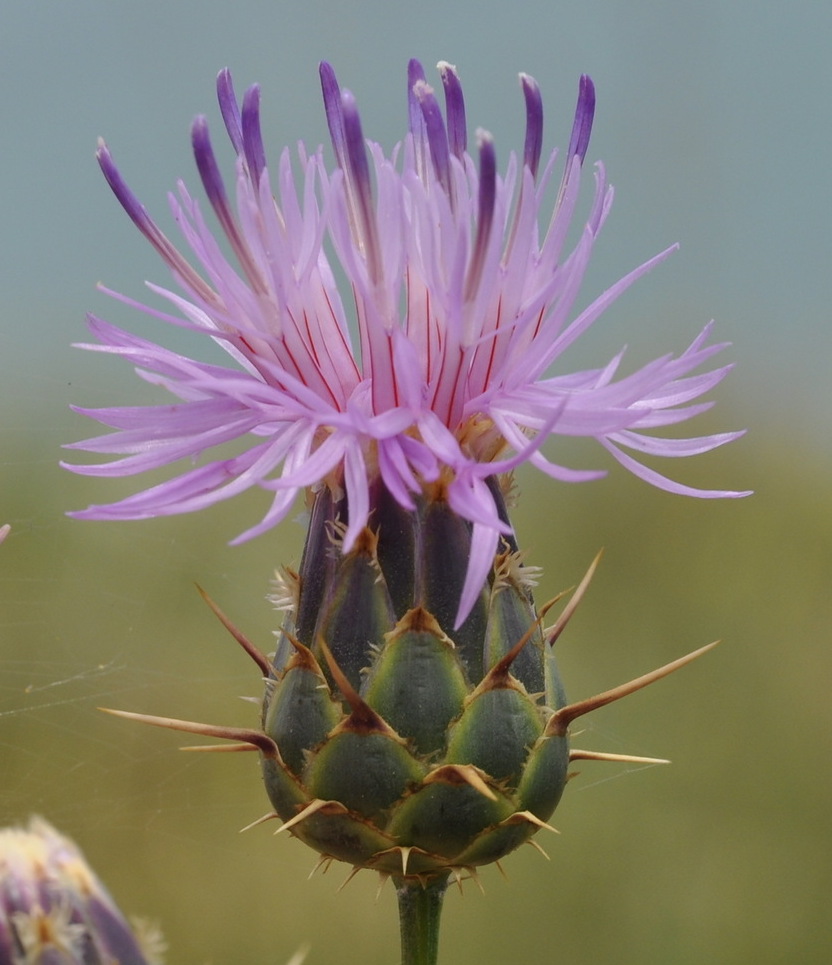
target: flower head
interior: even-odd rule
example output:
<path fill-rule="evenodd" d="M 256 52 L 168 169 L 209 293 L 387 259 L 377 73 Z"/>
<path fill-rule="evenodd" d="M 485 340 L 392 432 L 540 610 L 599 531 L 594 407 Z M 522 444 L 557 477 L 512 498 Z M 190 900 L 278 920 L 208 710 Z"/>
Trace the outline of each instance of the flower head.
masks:
<path fill-rule="evenodd" d="M 493 139 L 481 129 L 469 154 L 462 88 L 452 65 L 440 63 L 445 112 L 417 60 L 408 67 L 409 132 L 389 155 L 364 137 L 354 98 L 325 62 L 320 69 L 324 103 L 336 164 L 328 170 L 322 149 L 309 153 L 301 144 L 294 166 L 287 149 L 270 170 L 261 139 L 258 86 L 249 88 L 239 105 L 227 70 L 218 75 L 218 98 L 226 130 L 236 152 L 235 205 L 220 174 L 204 116 L 194 120 L 191 142 L 204 191 L 222 230 L 223 249 L 206 222 L 204 211 L 181 182 L 170 198 L 171 212 L 191 252 L 189 259 L 171 243 L 128 188 L 103 142 L 97 154 L 102 170 L 122 206 L 170 269 L 179 291 L 148 286 L 172 306 L 173 315 L 117 295 L 145 313 L 212 338 L 233 360 L 229 368 L 183 356 L 89 316 L 96 342 L 82 347 L 128 358 L 142 378 L 166 388 L 178 401 L 168 405 L 78 410 L 116 431 L 69 447 L 121 457 L 107 464 L 68 467 L 88 475 L 125 476 L 208 454 L 202 463 L 125 499 L 74 514 L 91 519 L 135 519 L 199 510 L 256 485 L 274 494 L 263 519 L 237 539 L 259 535 L 286 516 L 300 490 L 325 485 L 345 496 L 349 508 L 342 549 L 349 553 L 372 513 L 372 488 L 378 481 L 403 508 L 412 510 L 424 495 L 443 500 L 472 527 L 471 554 L 457 619 L 467 614 L 494 561 L 500 536 L 511 532 L 486 479 L 528 462 L 556 479 L 582 482 L 604 472 L 563 467 L 544 456 L 541 446 L 554 436 L 592 436 L 631 472 L 670 492 L 703 496 L 736 496 L 744 493 L 690 489 L 641 464 L 633 454 L 687 456 L 712 449 L 739 436 L 728 432 L 678 440 L 650 435 L 648 431 L 682 422 L 710 407 L 698 399 L 720 381 L 731 366 L 695 373 L 725 346 L 709 343 L 709 324 L 679 356 L 663 356 L 625 376 L 617 375 L 623 352 L 591 371 L 549 373 L 561 356 L 620 294 L 674 249 L 668 249 L 635 269 L 577 314 L 572 311 L 593 247 L 613 202 L 602 164 L 596 166 L 593 205 L 575 246 L 566 250 L 594 115 L 595 92 L 588 76 L 581 79 L 575 116 L 553 211 L 541 232 L 541 209 L 557 165 L 556 151 L 543 161 L 541 96 L 534 80 L 521 74 L 527 130 L 522 156 L 512 154 L 500 175 Z M 215 447 L 242 438 L 248 446 L 235 456 L 211 454 Z M 350 299 L 341 299 L 334 264 L 347 279 Z"/>
<path fill-rule="evenodd" d="M 0 829 L 0 960 L 6 965 L 30 965 L 36 963 L 63 965 L 94 965 L 105 962 L 118 962 L 122 965 L 161 965 L 165 945 L 158 932 L 144 925 L 141 938 L 137 937 L 74 843 L 60 834 L 43 819 L 33 817 L 27 829 L 9 828 Z"/>

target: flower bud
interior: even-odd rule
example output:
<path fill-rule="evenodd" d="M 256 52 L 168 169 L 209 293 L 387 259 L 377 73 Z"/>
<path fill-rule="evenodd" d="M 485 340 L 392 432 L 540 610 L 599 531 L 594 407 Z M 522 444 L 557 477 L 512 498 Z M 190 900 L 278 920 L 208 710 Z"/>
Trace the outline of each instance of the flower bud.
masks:
<path fill-rule="evenodd" d="M 315 496 L 306 546 L 265 699 L 263 727 L 279 753 L 263 759 L 266 786 L 276 811 L 295 835 L 324 854 L 387 873 L 430 875 L 495 861 L 531 837 L 551 816 L 565 785 L 569 745 L 565 733 L 545 733 L 548 720 L 566 703 L 551 645 L 544 641 L 529 589 L 535 571 L 524 566 L 512 537 L 506 538 L 472 609 L 459 627 L 453 626 L 472 551 L 471 524 L 454 513 L 438 488 L 407 512 L 380 485 L 374 489 L 371 523 L 345 554 L 339 541 L 348 524 L 348 505 L 325 488 Z M 504 519 L 506 510 L 498 483 L 488 483 Z"/>

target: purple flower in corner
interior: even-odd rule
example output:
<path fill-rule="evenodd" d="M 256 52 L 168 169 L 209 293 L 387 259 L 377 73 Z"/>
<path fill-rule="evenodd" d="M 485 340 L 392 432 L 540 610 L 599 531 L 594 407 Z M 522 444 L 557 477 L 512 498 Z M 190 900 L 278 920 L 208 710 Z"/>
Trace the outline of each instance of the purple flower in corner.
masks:
<path fill-rule="evenodd" d="M 537 84 L 521 74 L 526 114 L 525 145 L 499 175 L 492 136 L 480 129 L 469 154 L 462 90 L 454 67 L 440 63 L 445 116 L 419 62 L 411 61 L 408 72 L 409 131 L 390 155 L 364 137 L 353 95 L 340 88 L 329 64 L 320 65 L 323 98 L 336 164 L 328 170 L 322 151 L 283 152 L 275 169 L 267 166 L 260 130 L 258 86 L 250 87 L 239 106 L 228 71 L 218 77 L 219 106 L 236 155 L 235 206 L 221 177 L 204 116 L 194 121 L 191 140 L 203 188 L 234 259 L 228 257 L 207 225 L 203 210 L 181 182 L 170 200 L 172 214 L 190 251 L 188 258 L 167 238 L 127 186 L 103 142 L 97 156 L 107 181 L 129 216 L 166 263 L 179 290 L 148 286 L 171 305 L 171 313 L 115 295 L 153 317 L 209 337 L 230 355 L 229 367 L 196 361 L 89 316 L 95 343 L 81 346 L 131 360 L 141 378 L 166 388 L 178 401 L 160 406 L 78 409 L 114 431 L 69 447 L 120 457 L 103 465 L 68 466 L 87 475 L 127 476 L 208 454 L 170 479 L 110 505 L 96 505 L 73 515 L 91 519 L 136 519 L 199 510 L 256 485 L 274 494 L 264 518 L 237 541 L 262 533 L 286 516 L 300 490 L 324 485 L 346 497 L 349 510 L 341 548 L 348 553 L 369 520 L 377 484 L 409 511 L 424 495 L 441 499 L 471 526 L 471 550 L 457 620 L 465 617 L 492 567 L 500 537 L 511 532 L 489 478 L 528 462 L 555 479 L 574 482 L 598 478 L 603 471 L 568 468 L 546 458 L 541 447 L 554 436 L 592 436 L 623 466 L 655 486 L 679 494 L 722 498 L 746 493 L 691 489 L 640 463 L 638 455 L 678 457 L 703 453 L 738 437 L 738 431 L 683 439 L 653 436 L 649 431 L 682 422 L 710 407 L 698 399 L 720 381 L 731 366 L 697 371 L 725 346 L 709 343 L 710 324 L 677 356 L 663 356 L 627 375 L 618 375 L 623 352 L 592 371 L 566 372 L 558 367 L 565 352 L 620 294 L 672 251 L 672 247 L 633 270 L 576 315 L 572 311 L 592 250 L 611 208 L 612 192 L 600 163 L 595 168 L 594 203 L 574 248 L 566 249 L 593 122 L 595 95 L 591 80 L 583 76 L 553 213 L 540 231 L 541 208 L 558 162 L 556 151 L 542 159 L 542 102 Z M 241 455 L 210 457 L 213 448 L 240 438 L 248 443 Z M 338 291 L 333 263 L 349 282 L 348 300 Z"/>

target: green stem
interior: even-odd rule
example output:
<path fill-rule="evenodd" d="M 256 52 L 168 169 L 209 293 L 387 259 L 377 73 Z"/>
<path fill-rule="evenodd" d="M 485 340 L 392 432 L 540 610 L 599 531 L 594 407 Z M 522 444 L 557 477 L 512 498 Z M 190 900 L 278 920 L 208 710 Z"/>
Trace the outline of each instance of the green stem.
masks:
<path fill-rule="evenodd" d="M 448 883 L 448 874 L 428 879 L 424 884 L 417 878 L 394 877 L 399 908 L 402 954 L 401 965 L 437 965 L 439 925 L 443 899 Z"/>

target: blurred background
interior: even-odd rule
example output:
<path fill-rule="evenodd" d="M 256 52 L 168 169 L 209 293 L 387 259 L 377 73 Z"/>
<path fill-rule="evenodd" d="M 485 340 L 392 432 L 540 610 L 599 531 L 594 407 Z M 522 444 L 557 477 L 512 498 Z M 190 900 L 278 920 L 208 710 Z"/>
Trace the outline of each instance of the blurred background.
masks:
<path fill-rule="evenodd" d="M 207 113 L 220 140 L 213 85 L 218 68 L 231 66 L 239 89 L 261 82 L 268 148 L 326 139 L 315 65 L 327 57 L 360 101 L 365 132 L 389 148 L 405 131 L 405 60 L 451 60 L 464 80 L 470 125 L 492 130 L 501 160 L 522 143 L 523 113 L 516 72 L 535 75 L 546 102 L 546 149 L 567 143 L 579 74 L 591 73 L 599 93 L 591 160 L 603 158 L 618 194 L 583 293 L 584 303 L 631 268 L 678 239 L 681 251 L 621 299 L 563 364 L 575 367 L 603 362 L 628 342 L 630 363 L 683 348 L 711 316 L 736 365 L 696 432 L 749 427 L 748 436 L 724 450 L 667 468 L 691 485 L 757 490 L 743 502 L 690 501 L 651 489 L 615 466 L 606 480 L 573 488 L 520 473 L 519 539 L 545 571 L 541 597 L 575 583 L 601 545 L 606 557 L 587 600 L 559 645 L 568 690 L 575 699 L 607 688 L 718 637 L 723 646 L 681 673 L 586 720 L 581 745 L 672 758 L 669 769 L 585 764 L 554 818 L 563 835 L 547 842 L 548 864 L 529 848 L 505 861 L 508 882 L 492 869 L 446 902 L 442 955 L 444 963 L 535 961 L 656 965 L 826 963 L 832 958 L 830 813 L 832 572 L 829 186 L 832 8 L 812 2 L 615 0 L 403 3 L 398 0 L 73 1 L 4 2 L 0 11 L 1 146 L 0 159 L 0 520 L 13 526 L 0 558 L 0 825 L 40 813 L 77 840 L 125 910 L 161 921 L 170 943 L 169 963 L 284 962 L 302 942 L 311 941 L 310 965 L 336 960 L 378 965 L 398 960 L 394 895 L 363 875 L 337 894 L 346 867 L 306 880 L 315 856 L 268 826 L 236 832 L 268 809 L 253 756 L 179 755 L 177 736 L 102 716 L 99 705 L 245 726 L 256 712 L 237 697 L 259 694 L 257 673 L 199 600 L 193 583 L 202 585 L 265 650 L 277 621 L 265 598 L 274 566 L 298 562 L 303 530 L 294 522 L 237 549 L 225 543 L 260 516 L 266 498 L 254 493 L 202 515 L 136 523 L 78 523 L 63 513 L 134 491 L 139 483 L 87 480 L 59 470 L 60 444 L 93 434 L 94 426 L 67 408 L 159 400 L 122 364 L 70 348 L 84 338 L 87 309 L 141 333 L 159 335 L 150 322 L 96 292 L 95 282 L 142 299 L 144 278 L 167 283 L 164 270 L 110 195 L 93 159 L 97 135 L 105 135 L 128 181 L 167 229 L 166 193 L 180 176 L 196 185 L 187 129 L 194 114 Z M 584 465 L 606 465 L 603 452 L 583 450 Z"/>

